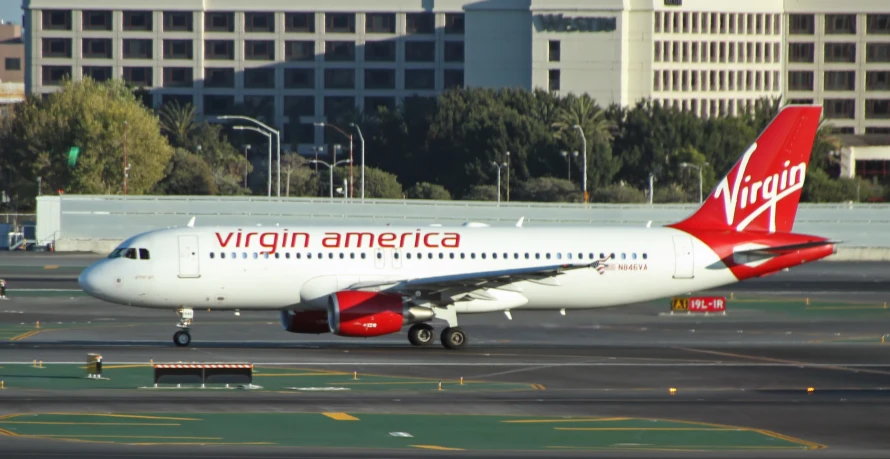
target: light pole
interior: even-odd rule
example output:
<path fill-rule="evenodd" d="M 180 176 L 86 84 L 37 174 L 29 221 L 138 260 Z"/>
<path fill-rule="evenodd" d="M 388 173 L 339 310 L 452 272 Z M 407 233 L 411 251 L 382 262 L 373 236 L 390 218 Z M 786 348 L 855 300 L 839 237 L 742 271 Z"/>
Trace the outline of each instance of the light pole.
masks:
<path fill-rule="evenodd" d="M 510 153 L 508 150 L 506 153 L 506 162 L 507 166 L 506 170 L 507 174 L 506 197 L 506 201 L 510 202 L 510 166 L 509 168 L 510 160 Z"/>
<path fill-rule="evenodd" d="M 571 181 L 571 157 L 569 156 L 569 152 L 565 151 L 561 151 L 561 155 L 566 158 L 567 164 L 568 174 L 567 172 L 568 180 Z M 576 151 L 573 152 L 574 157 L 578 157 L 579 153 Z"/>
<path fill-rule="evenodd" d="M 701 204 L 703 201 L 703 179 L 702 172 L 703 168 L 700 166 L 684 162 L 679 164 L 683 168 L 693 168 L 698 171 L 699 179 L 699 203 Z M 707 165 L 707 163 L 704 164 Z"/>
<path fill-rule="evenodd" d="M 365 141 L 361 130 L 359 126 L 355 123 L 350 123 L 350 126 L 354 127 L 358 133 L 361 144 L 361 169 L 360 173 L 361 189 L 361 200 L 364 201 L 365 197 Z"/>
<path fill-rule="evenodd" d="M 276 136 L 277 168 L 277 196 L 281 197 L 281 161 L 280 132 L 277 130 L 253 118 L 239 115 L 224 115 L 217 118 L 226 120 L 233 119 L 251 121 L 264 128 Z M 270 153 L 271 151 L 271 135 L 269 136 L 270 148 Z M 271 170 L 271 153 L 270 154 L 270 172 Z M 271 171 L 270 173 L 270 181 L 271 179 Z M 271 192 L 270 190 L 269 196 L 271 196 Z"/>
<path fill-rule="evenodd" d="M 268 138 L 268 157 L 269 155 L 268 164 L 267 195 L 271 198 L 271 193 L 272 185 L 271 178 L 272 174 L 271 170 L 272 160 L 272 139 L 271 141 L 272 134 L 269 132 L 255 127 L 249 126 L 234 126 L 233 129 L 236 130 L 251 130 L 262 134 Z M 280 196 L 280 187 L 279 189 L 279 198 Z"/>
<path fill-rule="evenodd" d="M 588 203 L 587 178 L 588 171 L 587 166 L 587 154 L 586 137 L 582 128 L 578 125 L 574 125 L 574 129 L 580 133 L 582 140 L 583 167 L 582 182 L 582 189 L 584 196 L 584 203 Z"/>
<path fill-rule="evenodd" d="M 245 159 L 246 163 L 249 163 L 248 154 L 251 148 L 251 147 L 250 143 L 245 146 Z M 248 184 L 247 185 L 248 174 L 246 165 L 245 164 L 244 181 L 244 188 L 247 188 Z"/>
<path fill-rule="evenodd" d="M 351 163 L 351 160 L 347 159 L 336 162 L 332 165 L 322 160 L 310 160 L 311 163 L 319 164 L 323 164 L 329 168 L 329 174 L 330 194 L 330 198 L 333 199 L 333 168 L 341 164 L 347 163 Z M 344 196 L 346 191 L 344 190 Z"/>
<path fill-rule="evenodd" d="M 332 128 L 336 130 L 349 139 L 350 147 L 350 153 L 349 157 L 350 163 L 350 182 L 349 186 L 350 190 L 349 197 L 354 197 L 353 169 L 352 165 L 353 153 L 353 136 L 347 133 L 342 129 L 335 125 L 329 123 L 323 122 L 317 122 L 313 124 L 316 126 L 323 127 L 327 126 Z"/>
<path fill-rule="evenodd" d="M 500 203 L 501 189 L 501 168 L 509 166 L 507 162 L 500 164 L 495 161 L 492 161 L 493 166 L 495 166 L 497 170 L 497 202 Z"/>
<path fill-rule="evenodd" d="M 127 140 L 128 122 L 125 120 L 123 123 L 124 127 L 123 140 L 123 194 L 127 196 L 128 186 L 128 178 L 130 167 L 128 160 L 127 149 Z"/>

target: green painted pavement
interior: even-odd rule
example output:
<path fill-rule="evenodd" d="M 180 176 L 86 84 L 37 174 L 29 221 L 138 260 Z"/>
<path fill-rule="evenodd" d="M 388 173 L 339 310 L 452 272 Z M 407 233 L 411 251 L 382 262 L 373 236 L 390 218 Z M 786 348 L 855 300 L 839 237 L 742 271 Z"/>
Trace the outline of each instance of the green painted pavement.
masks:
<path fill-rule="evenodd" d="M 7 295 L 11 300 L 15 300 L 17 298 L 52 297 L 83 297 L 88 296 L 86 293 L 79 289 L 35 289 L 23 290 L 9 289 L 7 291 Z"/>
<path fill-rule="evenodd" d="M 752 310 L 761 311 L 767 313 L 781 313 L 793 316 L 839 316 L 853 318 L 863 318 L 890 317 L 890 304 L 874 302 L 870 303 L 864 302 L 848 302 L 815 300 L 803 298 L 789 299 L 755 298 L 738 298 L 727 301 L 727 310 L 730 314 L 733 309 Z"/>
<path fill-rule="evenodd" d="M 28 364 L 0 365 L 0 380 L 4 381 L 6 389 L 75 390 L 97 389 L 102 390 L 116 389 L 169 390 L 202 390 L 199 385 L 185 385 L 181 388 L 171 385 L 162 385 L 158 388 L 153 388 L 153 370 L 151 365 L 119 365 L 107 364 L 103 366 L 103 375 L 107 380 L 88 379 L 85 366 L 73 364 L 47 364 L 41 368 Z M 405 377 L 347 372 L 339 372 L 307 368 L 291 368 L 254 366 L 253 384 L 259 386 L 264 390 L 287 391 L 312 391 L 331 390 L 355 392 L 378 391 L 439 391 L 439 380 L 413 377 Z M 511 391 L 546 390 L 542 385 L 527 383 L 507 383 L 479 381 L 442 380 L 442 391 Z M 215 383 L 206 387 L 211 388 L 226 387 Z"/>
<path fill-rule="evenodd" d="M 482 450 L 541 451 L 563 449 L 590 450 L 796 450 L 825 448 L 818 444 L 759 429 L 682 421 L 627 418 L 524 418 L 503 416 L 336 413 L 202 413 L 172 414 L 167 413 L 113 414 L 66 413 L 62 414 L 28 414 L 0 416 L 0 435 L 138 444 L 227 444 L 389 449 Z"/>

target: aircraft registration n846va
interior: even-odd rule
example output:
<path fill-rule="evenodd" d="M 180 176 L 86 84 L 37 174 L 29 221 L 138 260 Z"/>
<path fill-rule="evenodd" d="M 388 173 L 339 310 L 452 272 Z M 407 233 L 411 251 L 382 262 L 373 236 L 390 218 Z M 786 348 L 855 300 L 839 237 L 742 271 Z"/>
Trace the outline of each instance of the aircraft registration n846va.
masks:
<path fill-rule="evenodd" d="M 458 327 L 459 315 L 497 311 L 583 309 L 630 304 L 730 284 L 824 258 L 836 251 L 833 240 L 791 232 L 822 109 L 818 106 L 789 106 L 782 109 L 695 213 L 680 222 L 662 227 L 521 226 L 495 227 L 477 224 L 458 226 L 357 226 L 205 227 L 193 225 L 150 231 L 125 240 L 111 255 L 86 269 L 78 279 L 84 291 L 95 297 L 127 306 L 176 310 L 181 319 L 173 343 L 187 347 L 195 308 L 222 310 L 266 310 L 279 312 L 283 328 L 288 332 L 314 334 L 330 333 L 352 337 L 372 337 L 396 333 L 409 324 L 409 342 L 422 346 L 434 341 L 433 319 L 447 322 L 440 341 L 450 350 L 465 347 L 468 335 Z"/>

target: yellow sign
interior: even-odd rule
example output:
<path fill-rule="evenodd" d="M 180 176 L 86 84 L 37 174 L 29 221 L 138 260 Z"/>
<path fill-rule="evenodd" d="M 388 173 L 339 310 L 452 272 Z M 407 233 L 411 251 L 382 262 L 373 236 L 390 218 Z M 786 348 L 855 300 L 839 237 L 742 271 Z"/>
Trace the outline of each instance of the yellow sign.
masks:
<path fill-rule="evenodd" d="M 671 311 L 688 311 L 689 307 L 689 298 L 678 297 L 674 297 L 671 301 Z"/>

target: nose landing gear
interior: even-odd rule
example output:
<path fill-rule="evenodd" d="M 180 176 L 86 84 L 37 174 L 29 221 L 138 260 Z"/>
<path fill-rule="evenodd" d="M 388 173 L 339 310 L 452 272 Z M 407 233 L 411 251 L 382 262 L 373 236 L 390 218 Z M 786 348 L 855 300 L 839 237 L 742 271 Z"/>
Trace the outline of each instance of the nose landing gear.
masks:
<path fill-rule="evenodd" d="M 173 341 L 176 346 L 180 347 L 184 347 L 189 345 L 191 341 L 191 337 L 189 332 L 191 323 L 192 323 L 194 316 L 194 311 L 190 308 L 180 308 L 177 313 L 180 318 L 179 322 L 176 326 L 182 330 L 176 332 L 173 336 Z"/>

